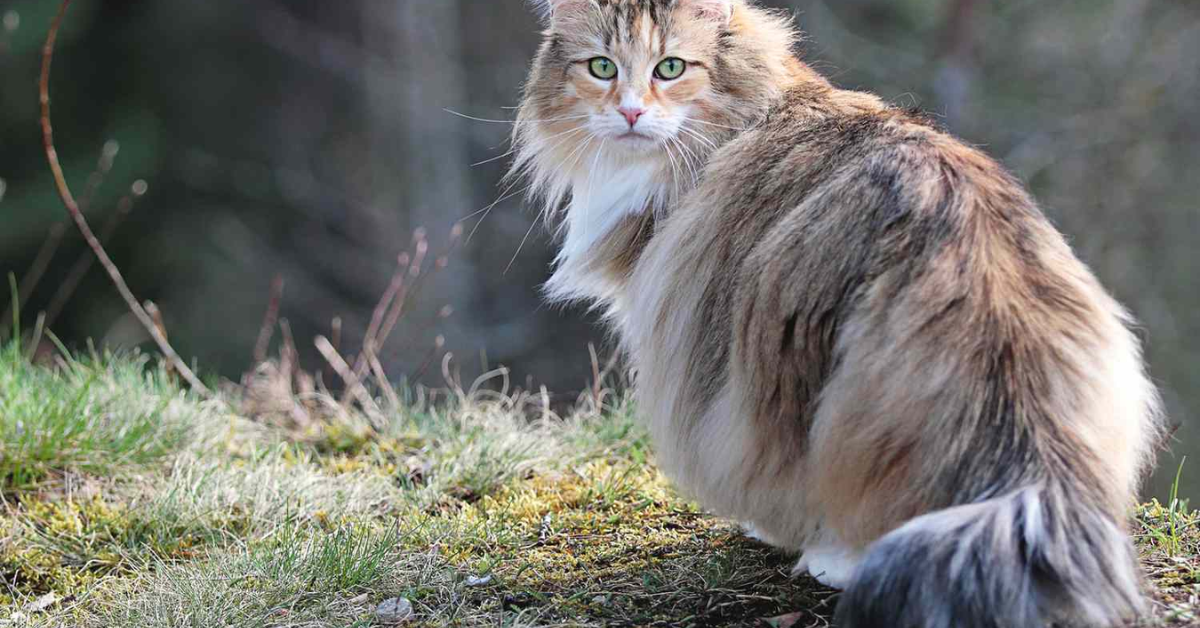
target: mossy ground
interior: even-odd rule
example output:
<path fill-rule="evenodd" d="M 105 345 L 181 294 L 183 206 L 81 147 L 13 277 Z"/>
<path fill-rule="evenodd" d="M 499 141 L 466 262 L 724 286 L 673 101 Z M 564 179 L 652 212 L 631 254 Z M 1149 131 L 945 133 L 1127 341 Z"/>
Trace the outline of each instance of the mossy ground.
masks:
<path fill-rule="evenodd" d="M 9 381 L 49 381 L 54 394 L 72 399 L 98 390 L 125 391 L 79 407 L 95 430 L 119 430 L 124 416 L 138 417 L 139 430 L 166 429 L 162 446 L 151 447 L 141 438 L 112 438 L 101 434 L 60 454 L 43 446 L 35 472 L 24 473 L 12 442 L 0 442 L 8 476 L 0 481 L 0 626 L 377 626 L 376 605 L 397 596 L 413 602 L 413 626 L 826 626 L 837 594 L 806 578 L 789 578 L 794 559 L 748 539 L 732 523 L 711 517 L 678 496 L 653 466 L 649 445 L 626 404 L 617 402 L 562 418 L 537 407 L 536 398 L 486 394 L 462 395 L 437 404 L 386 408 L 386 424 L 369 427 L 366 419 L 334 404 L 321 422 L 300 427 L 266 417 L 247 418 L 236 395 L 223 402 L 199 402 L 177 389 L 165 375 L 135 359 L 109 357 L 50 368 L 31 367 L 6 354 Z M 1174 509 L 1153 503 L 1137 510 L 1134 528 L 1158 602 L 1156 625 L 1199 625 L 1200 541 L 1194 516 L 1176 500 Z M 13 403 L 13 396 L 0 389 L 1 422 L 29 443 L 30 416 L 53 404 Z"/>

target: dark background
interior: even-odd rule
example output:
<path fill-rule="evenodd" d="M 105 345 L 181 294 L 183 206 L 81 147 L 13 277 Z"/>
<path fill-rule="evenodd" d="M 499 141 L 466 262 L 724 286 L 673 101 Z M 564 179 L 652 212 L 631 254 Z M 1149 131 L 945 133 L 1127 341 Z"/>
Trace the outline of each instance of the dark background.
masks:
<path fill-rule="evenodd" d="M 61 34 L 52 83 L 57 145 L 76 195 L 84 190 L 107 142 L 120 150 L 87 211 L 94 225 L 104 225 L 137 179 L 149 185 L 108 245 L 136 293 L 160 305 L 175 346 L 207 370 L 235 379 L 251 365 L 252 348 L 276 273 L 288 282 L 282 306 L 310 368 L 319 365 L 310 338 L 328 333 L 332 317 L 343 317 L 347 349 L 352 351 L 414 228 L 426 227 L 433 251 L 442 249 L 452 224 L 495 200 L 506 159 L 471 165 L 506 153 L 509 125 L 466 120 L 443 109 L 484 118 L 509 120 L 538 37 L 536 22 L 519 0 L 345 0 L 341 2 L 170 0 L 127 2 L 76 0 Z M 1200 228 L 1200 4 L 1192 0 L 799 0 L 766 4 L 793 9 L 806 32 L 805 57 L 843 86 L 869 89 L 900 105 L 926 108 L 964 139 L 985 148 L 1027 182 L 1080 254 L 1142 322 L 1152 369 L 1180 432 L 1154 488 L 1159 495 L 1180 454 L 1200 450 L 1200 437 L 1187 421 L 1200 407 L 1200 280 Z M 543 306 L 536 288 L 546 277 L 552 242 L 539 226 L 516 255 L 535 218 L 517 198 L 498 204 L 441 274 L 429 281 L 383 355 L 393 378 L 414 371 L 442 333 L 468 380 L 487 362 L 512 366 L 515 379 L 568 394 L 584 386 L 591 373 L 587 343 L 605 339 L 586 312 Z M 36 93 L 40 46 L 58 2 L 0 0 L 0 271 L 24 274 L 52 226 L 64 218 L 41 152 Z M 92 268 L 51 328 L 70 344 L 130 345 L 146 341 L 99 268 Z M 47 308 L 84 246 L 72 229 L 26 310 Z M 436 314 L 447 304 L 456 312 L 443 321 Z"/>

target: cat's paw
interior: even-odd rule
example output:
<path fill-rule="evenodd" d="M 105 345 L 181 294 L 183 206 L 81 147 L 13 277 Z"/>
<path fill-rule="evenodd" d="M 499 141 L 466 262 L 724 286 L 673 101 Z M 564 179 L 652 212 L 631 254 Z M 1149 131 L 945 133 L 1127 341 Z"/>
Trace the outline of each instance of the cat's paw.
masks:
<path fill-rule="evenodd" d="M 862 558 L 862 553 L 846 548 L 838 546 L 815 546 L 806 549 L 798 562 L 791 572 L 794 577 L 808 573 L 825 586 L 844 590 L 853 576 L 856 569 Z"/>
<path fill-rule="evenodd" d="M 774 541 L 771 537 L 761 530 L 754 523 L 744 522 L 740 524 L 744 535 L 763 544 L 779 548 L 780 544 Z"/>

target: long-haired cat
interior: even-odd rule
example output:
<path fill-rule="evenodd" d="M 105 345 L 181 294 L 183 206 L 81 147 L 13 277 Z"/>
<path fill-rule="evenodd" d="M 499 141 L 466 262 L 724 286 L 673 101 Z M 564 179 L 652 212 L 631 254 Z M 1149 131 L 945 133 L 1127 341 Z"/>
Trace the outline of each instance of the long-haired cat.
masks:
<path fill-rule="evenodd" d="M 659 464 L 682 488 L 715 512 L 747 523 L 764 541 L 802 554 L 798 568 L 845 590 L 836 615 L 843 628 L 1116 626 L 1142 609 L 1139 571 L 1123 526 L 1160 432 L 1157 393 L 1147 377 L 1129 316 L 1076 257 L 1016 180 L 995 162 L 928 123 L 869 94 L 839 90 L 795 57 L 796 32 L 788 18 L 744 0 L 537 0 L 547 25 L 518 116 L 513 177 L 528 176 L 549 217 L 566 233 L 548 290 L 553 299 L 586 299 L 604 308 L 632 361 L 640 410 L 651 424 Z"/>

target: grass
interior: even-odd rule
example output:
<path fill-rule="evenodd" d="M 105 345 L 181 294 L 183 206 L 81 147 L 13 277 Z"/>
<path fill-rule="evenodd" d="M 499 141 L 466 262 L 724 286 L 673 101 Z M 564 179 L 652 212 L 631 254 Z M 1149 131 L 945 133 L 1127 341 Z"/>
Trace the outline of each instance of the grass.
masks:
<path fill-rule="evenodd" d="M 397 597 L 412 602 L 414 626 L 826 626 L 837 596 L 813 581 L 788 577 L 793 559 L 748 539 L 728 522 L 713 518 L 677 495 L 654 467 L 646 435 L 625 402 L 611 400 L 603 410 L 556 417 L 531 396 L 465 392 L 431 405 L 410 401 L 385 409 L 386 424 L 373 433 L 366 418 L 322 398 L 322 420 L 301 425 L 267 415 L 247 417 L 238 408 L 272 406 L 227 395 L 227 403 L 203 403 L 180 391 L 169 376 L 137 355 L 61 359 L 54 367 L 31 366 L 16 347 L 0 349 L 0 496 L 0 626 L 168 627 L 183 626 L 376 626 L 376 606 Z M 1137 509 L 1133 526 L 1158 601 L 1155 625 L 1197 625 L 1200 534 L 1177 488 L 1166 506 L 1153 502 Z"/>
<path fill-rule="evenodd" d="M 190 409 L 174 386 L 162 373 L 145 369 L 145 359 L 132 358 L 115 360 L 93 356 L 83 359 L 61 358 L 58 370 L 30 369 L 16 343 L 0 349 L 0 448 L 0 491 L 27 490 L 65 470 L 106 475 L 161 459 L 179 447 L 185 439 Z"/>

